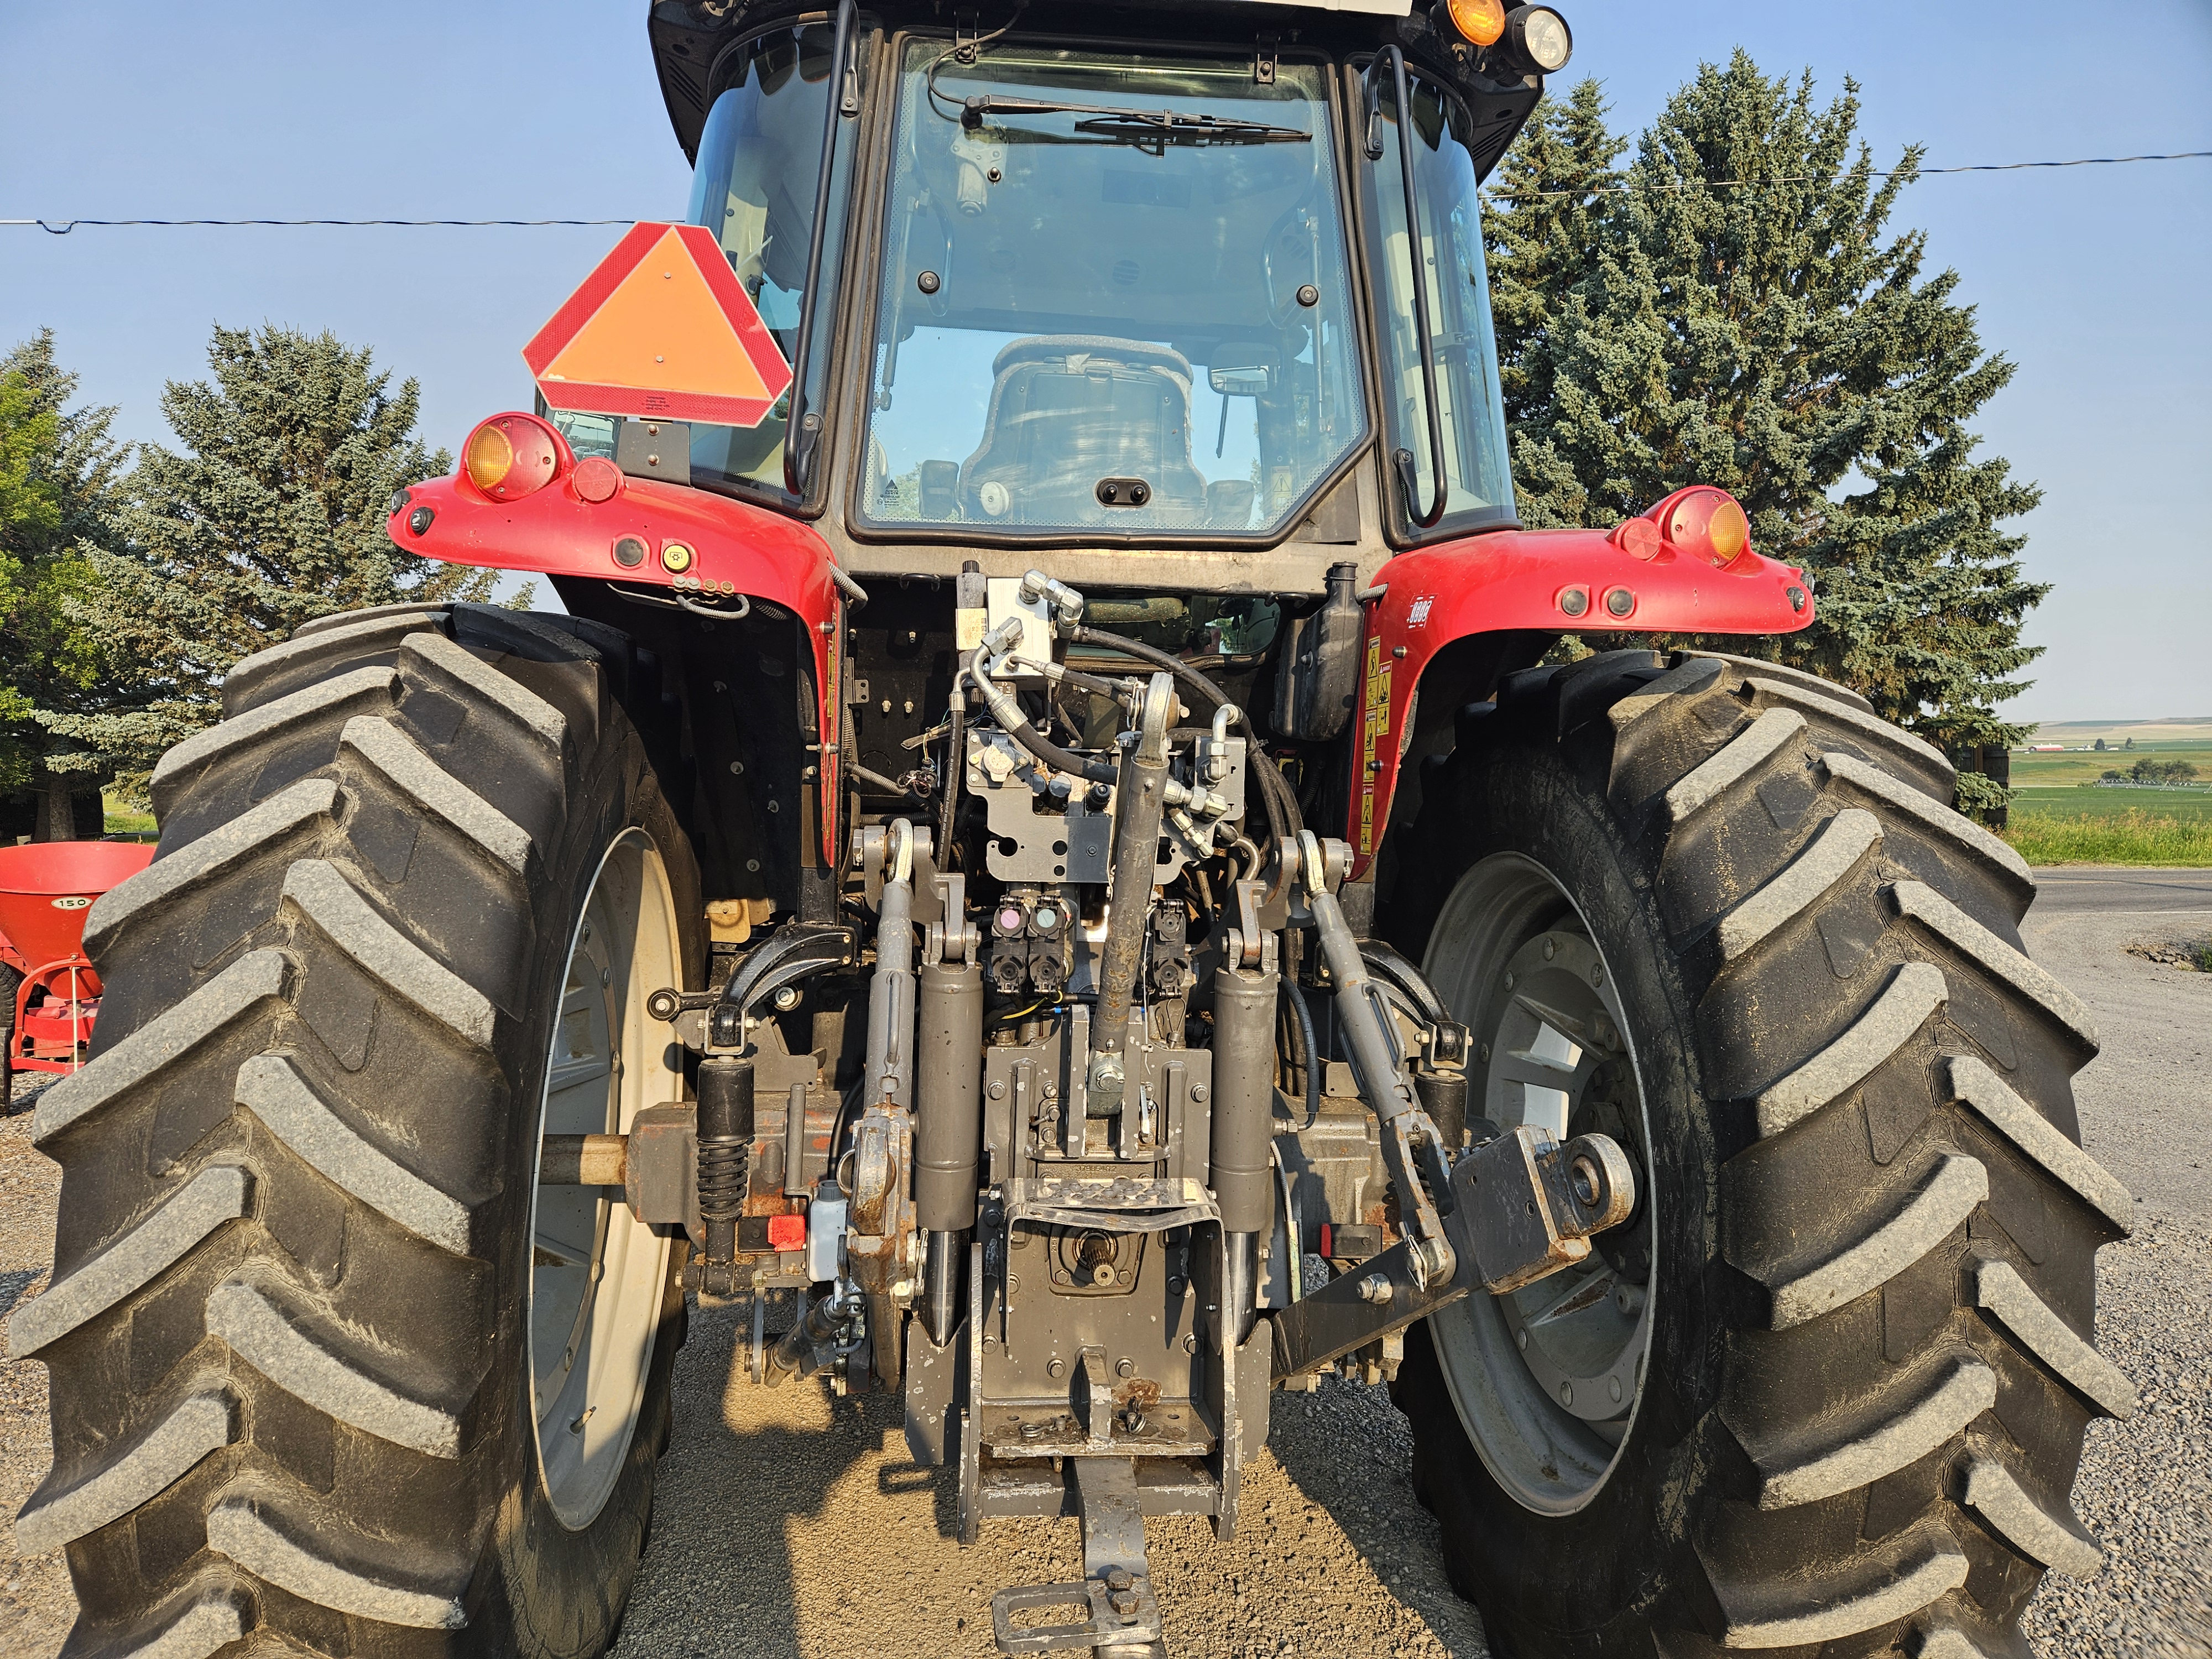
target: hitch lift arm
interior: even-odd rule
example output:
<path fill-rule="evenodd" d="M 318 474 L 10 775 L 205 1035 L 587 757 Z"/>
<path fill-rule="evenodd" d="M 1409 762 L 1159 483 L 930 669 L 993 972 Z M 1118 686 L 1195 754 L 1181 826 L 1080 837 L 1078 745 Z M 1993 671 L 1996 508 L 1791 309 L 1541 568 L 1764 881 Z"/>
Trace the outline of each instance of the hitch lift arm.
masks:
<path fill-rule="evenodd" d="M 1517 1289 L 1587 1256 L 1590 1237 L 1628 1218 L 1636 1200 L 1633 1170 L 1619 1144 L 1601 1134 L 1583 1135 L 1560 1146 L 1541 1129 L 1524 1125 L 1483 1141 L 1453 1162 L 1419 1101 L 1389 1010 L 1387 991 L 1371 979 L 1333 890 L 1350 864 L 1350 848 L 1307 833 L 1303 838 L 1301 875 L 1325 960 L 1338 988 L 1339 1016 L 1361 1093 L 1381 1121 L 1382 1154 L 1409 1235 L 1400 1244 L 1277 1313 L 1273 1318 L 1274 1376 L 1279 1380 L 1303 1374 L 1392 1334 L 1478 1289 L 1498 1295 Z"/>

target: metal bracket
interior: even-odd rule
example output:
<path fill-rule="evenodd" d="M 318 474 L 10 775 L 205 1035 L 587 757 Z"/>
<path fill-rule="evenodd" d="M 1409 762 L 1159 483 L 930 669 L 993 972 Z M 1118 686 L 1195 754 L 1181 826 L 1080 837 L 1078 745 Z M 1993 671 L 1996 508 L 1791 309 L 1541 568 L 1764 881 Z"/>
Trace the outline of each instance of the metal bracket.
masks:
<path fill-rule="evenodd" d="M 1158 1644 L 1164 1637 L 1158 1605 L 1146 1575 L 1123 1573 L 1126 1582 L 1118 1589 L 1102 1578 L 1081 1583 L 1028 1586 L 1002 1590 L 993 1596 L 991 1607 L 994 1639 L 1002 1653 L 1012 1656 L 1066 1650 L 1091 1650 Z M 1091 1617 L 1085 1621 L 1024 1626 L 1013 1626 L 1012 1614 L 1037 1608 L 1088 1604 Z"/>
<path fill-rule="evenodd" d="M 1526 1126 L 1480 1146 L 1458 1161 L 1450 1176 L 1452 1208 L 1445 1223 L 1455 1249 L 1456 1272 L 1448 1283 L 1424 1279 L 1418 1273 L 1413 1239 L 1400 1244 L 1273 1315 L 1274 1375 L 1279 1380 L 1304 1373 L 1380 1340 L 1479 1289 L 1497 1295 L 1519 1288 L 1588 1255 L 1589 1237 L 1625 1219 L 1634 1206 L 1634 1176 L 1624 1152 L 1607 1136 L 1588 1135 L 1559 1146 L 1542 1130 Z"/>
<path fill-rule="evenodd" d="M 922 924 L 921 959 L 927 964 L 949 963 L 956 965 L 976 960 L 981 941 L 981 931 L 967 914 L 964 875 L 939 873 L 916 884 L 915 920 Z M 916 860 L 920 874 L 927 857 Z"/>
<path fill-rule="evenodd" d="M 1582 1135 L 1560 1146 L 1541 1129 L 1523 1126 L 1474 1148 L 1463 1160 L 1470 1196 L 1461 1231 L 1485 1287 L 1495 1295 L 1513 1291 L 1588 1256 L 1591 1235 L 1625 1220 L 1634 1206 L 1633 1170 L 1619 1145 L 1605 1135 Z"/>
<path fill-rule="evenodd" d="M 1219 1220 L 1219 1210 L 1201 1183 L 1189 1178 L 1155 1180 L 1121 1176 L 1107 1178 L 1013 1178 L 1003 1183 L 1007 1221 L 1093 1231 L 1156 1232 Z"/>
<path fill-rule="evenodd" d="M 1273 944 L 1273 933 L 1264 926 L 1261 913 L 1267 899 L 1265 882 L 1248 878 L 1231 884 L 1237 915 L 1237 924 L 1227 931 L 1224 951 L 1231 967 L 1267 972 L 1273 965 L 1265 961 Z"/>
<path fill-rule="evenodd" d="M 1103 1656 L 1164 1656 L 1163 1629 L 1158 1603 L 1149 1583 L 1141 1509 L 1133 1458 L 1110 1455 L 1073 1457 L 1083 1534 L 1085 1579 L 1083 1583 L 1021 1587 L 999 1592 L 992 1601 L 994 1635 L 1002 1653 L 1012 1655 L 1091 1649 Z M 1034 1608 L 1087 1604 L 1089 1620 L 1049 1626 L 1015 1626 L 1011 1615 Z"/>
<path fill-rule="evenodd" d="M 910 1188 L 914 1127 L 912 1113 L 889 1103 L 878 1103 L 861 1113 L 854 1133 L 846 1249 L 851 1279 L 870 1294 L 889 1296 L 902 1307 L 911 1300 L 920 1258 L 921 1237 Z"/>
<path fill-rule="evenodd" d="M 748 954 L 714 1000 L 705 1026 L 706 1047 L 730 1052 L 740 1052 L 746 1044 L 745 1025 L 754 1008 L 784 988 L 823 971 L 856 965 L 859 960 L 858 931 L 846 924 L 792 921 Z M 672 994 L 655 992 L 647 1010 L 662 1018 L 678 1018 L 676 1009 L 662 1014 L 662 999 Z"/>

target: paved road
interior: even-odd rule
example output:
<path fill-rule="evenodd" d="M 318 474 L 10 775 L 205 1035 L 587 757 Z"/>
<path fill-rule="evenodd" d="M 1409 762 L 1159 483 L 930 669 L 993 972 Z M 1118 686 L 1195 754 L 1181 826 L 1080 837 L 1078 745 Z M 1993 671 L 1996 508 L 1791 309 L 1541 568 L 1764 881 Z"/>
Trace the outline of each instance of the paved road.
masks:
<path fill-rule="evenodd" d="M 2212 977 L 2153 964 L 2127 953 L 2127 945 L 2202 939 L 2212 933 L 2212 871 L 2071 867 L 2037 872 L 2041 890 L 2023 931 L 2032 954 L 2092 1006 L 2099 1023 L 2103 1052 L 2076 1079 L 2076 1094 L 2085 1146 L 2122 1180 L 2153 1214 L 2212 1222 L 2212 1192 L 2205 1166 L 2212 1162 Z"/>
<path fill-rule="evenodd" d="M 2031 930 L 2045 929 L 2057 919 L 2094 912 L 2109 916 L 2184 916 L 2212 909 L 2212 870 L 2132 868 L 2125 866 L 2069 866 L 2037 871 L 2039 892 L 2032 915 Z"/>
<path fill-rule="evenodd" d="M 2104 1028 L 2105 1053 L 2081 1078 L 2078 1096 L 2086 1141 L 2142 1199 L 2136 1236 L 2102 1255 L 2100 1340 L 2143 1387 L 2143 1405 L 2130 1421 L 2093 1427 L 2075 1499 L 2107 1550 L 2106 1570 L 2083 1585 L 2053 1577 L 2033 1606 L 2027 1627 L 2035 1659 L 2200 1659 L 2212 1656 L 2212 1255 L 2203 1165 L 2212 1152 L 2212 978 L 2142 961 L 2124 947 L 2212 933 L 2212 872 L 2049 871 L 2027 933 L 2037 957 L 2089 1002 Z M 989 1653 L 987 1598 L 1005 1583 L 1072 1578 L 1080 1571 L 1075 1523 L 991 1527 L 976 1551 L 952 1543 L 949 1480 L 911 1466 L 885 1407 L 830 1400 L 818 1387 L 753 1389 L 735 1362 L 741 1304 L 702 1308 L 678 1368 L 678 1420 L 647 1560 L 616 1659 L 937 1659 Z M 1412 1497 L 1410 1436 L 1381 1390 L 1334 1381 L 1314 1396 L 1276 1396 L 1271 1443 L 1250 1472 L 1243 1538 L 1221 1548 L 1198 1521 L 1154 1523 L 1152 1555 L 1176 1659 L 1485 1656 L 1479 1622 L 1443 1580 L 1435 1524 Z M 41 1283 L 50 1249 L 57 1174 L 30 1146 L 21 1101 L 0 1123 L 0 1312 Z M 52 1659 L 72 1610 L 59 1553 L 22 1562 L 0 1549 L 0 1652 Z M 47 1464 L 43 1367 L 0 1364 L 0 1512 L 12 1513 Z"/>

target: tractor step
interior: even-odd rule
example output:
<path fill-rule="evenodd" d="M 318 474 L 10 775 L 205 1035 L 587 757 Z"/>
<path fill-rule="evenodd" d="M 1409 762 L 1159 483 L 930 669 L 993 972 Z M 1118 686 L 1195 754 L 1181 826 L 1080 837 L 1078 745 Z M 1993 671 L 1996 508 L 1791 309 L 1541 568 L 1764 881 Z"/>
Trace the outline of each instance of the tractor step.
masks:
<path fill-rule="evenodd" d="M 994 1638 L 1002 1654 L 1017 1655 L 1088 1650 L 1102 1659 L 1166 1659 L 1160 1612 L 1149 1583 L 1137 1469 L 1132 1458 L 1092 1456 L 1075 1460 L 1075 1490 L 1080 1504 L 1085 1578 L 1079 1583 L 1015 1587 L 996 1593 L 991 1604 Z M 1015 1625 L 1015 1613 L 1061 1606 L 1087 1609 L 1087 1618 L 1054 1624 Z"/>

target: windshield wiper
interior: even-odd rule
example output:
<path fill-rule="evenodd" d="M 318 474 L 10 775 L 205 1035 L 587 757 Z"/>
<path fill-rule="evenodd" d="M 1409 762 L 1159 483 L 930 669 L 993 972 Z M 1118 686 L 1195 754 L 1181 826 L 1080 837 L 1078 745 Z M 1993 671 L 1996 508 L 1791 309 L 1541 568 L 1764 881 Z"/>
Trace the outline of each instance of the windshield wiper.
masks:
<path fill-rule="evenodd" d="M 1170 143 L 1267 143 L 1310 141 L 1312 134 L 1304 130 L 1234 118 L 1062 101 L 976 94 L 964 100 L 960 116 L 961 126 L 973 132 L 994 115 L 1071 113 L 1093 118 L 1075 123 L 1076 131 L 1148 145 Z"/>

